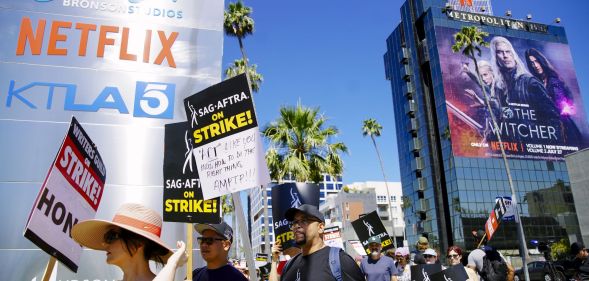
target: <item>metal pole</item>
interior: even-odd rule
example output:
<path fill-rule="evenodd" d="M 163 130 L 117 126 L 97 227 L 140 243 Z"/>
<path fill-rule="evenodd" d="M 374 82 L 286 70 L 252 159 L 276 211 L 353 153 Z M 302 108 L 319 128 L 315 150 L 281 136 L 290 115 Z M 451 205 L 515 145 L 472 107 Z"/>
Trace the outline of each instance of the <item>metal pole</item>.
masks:
<path fill-rule="evenodd" d="M 232 193 L 232 197 L 235 209 L 235 213 L 237 217 L 239 229 L 239 233 L 242 239 L 243 250 L 245 254 L 247 264 L 250 275 L 250 280 L 257 280 L 257 276 L 252 250 L 251 243 L 249 239 L 248 233 L 246 226 L 246 222 L 244 213 L 244 209 L 242 206 L 241 198 L 239 192 L 234 192 L 236 193 Z"/>

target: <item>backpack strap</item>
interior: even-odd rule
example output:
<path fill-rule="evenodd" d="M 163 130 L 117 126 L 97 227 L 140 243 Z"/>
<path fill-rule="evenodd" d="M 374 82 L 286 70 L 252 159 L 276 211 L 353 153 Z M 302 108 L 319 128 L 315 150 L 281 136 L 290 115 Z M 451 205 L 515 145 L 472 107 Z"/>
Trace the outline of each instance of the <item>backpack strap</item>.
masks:
<path fill-rule="evenodd" d="M 294 257 L 287 261 L 282 270 L 282 274 L 280 274 L 281 276 L 285 274 L 292 264 L 292 263 L 295 259 L 301 255 L 301 253 L 298 254 L 294 256 Z"/>
<path fill-rule="evenodd" d="M 337 281 L 341 281 L 343 280 L 341 270 L 340 257 L 340 253 L 341 249 L 336 247 L 330 247 L 329 260 L 329 264 L 332 274 L 335 278 Z"/>

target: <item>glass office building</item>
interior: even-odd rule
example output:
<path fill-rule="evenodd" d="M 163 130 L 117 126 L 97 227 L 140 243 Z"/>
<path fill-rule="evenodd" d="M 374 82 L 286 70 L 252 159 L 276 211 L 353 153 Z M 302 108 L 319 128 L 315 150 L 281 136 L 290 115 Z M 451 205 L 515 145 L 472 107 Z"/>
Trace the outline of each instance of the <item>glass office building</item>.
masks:
<path fill-rule="evenodd" d="M 471 230 L 482 229 L 495 203 L 496 197 L 512 196 L 501 152 L 503 146 L 509 164 L 527 241 L 566 238 L 569 242 L 580 241 L 581 237 L 564 156 L 587 146 L 587 122 L 564 28 L 491 15 L 490 2 L 480 11 L 459 8 L 471 1 L 407 0 L 401 8 L 401 22 L 386 40 L 387 48 L 384 58 L 386 78 L 391 82 L 403 193 L 403 202 L 409 245 L 414 245 L 419 236 L 426 235 L 434 246 L 444 250 L 455 244 L 469 250 L 474 247 Z M 484 38 L 490 45 L 481 47 L 481 53 L 474 52 L 474 58 L 452 51 L 454 35 L 464 27 L 474 26 L 489 34 Z M 491 245 L 501 249 L 517 249 L 517 234 L 515 221 L 504 221 L 492 238 Z M 492 123 L 492 116 L 496 117 L 497 127 Z"/>

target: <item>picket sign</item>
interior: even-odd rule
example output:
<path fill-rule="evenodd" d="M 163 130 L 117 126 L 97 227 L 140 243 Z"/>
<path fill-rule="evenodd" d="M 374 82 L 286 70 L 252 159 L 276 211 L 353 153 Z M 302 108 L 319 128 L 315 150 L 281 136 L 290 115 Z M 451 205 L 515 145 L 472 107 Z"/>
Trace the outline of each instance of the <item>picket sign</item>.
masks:
<path fill-rule="evenodd" d="M 190 223 L 186 223 L 186 245 L 187 255 L 186 276 L 186 281 L 192 281 L 193 256 L 193 225 Z"/>
<path fill-rule="evenodd" d="M 50 256 L 50 258 L 46 266 L 43 276 L 42 281 L 49 281 L 49 279 L 51 276 L 56 263 L 56 258 L 52 256 Z"/>
<path fill-rule="evenodd" d="M 236 211 L 239 230 L 243 242 L 243 246 L 245 253 L 248 269 L 250 273 L 250 279 L 253 275 L 255 280 L 256 276 L 256 269 L 254 261 L 253 252 L 246 227 L 246 220 L 243 211 L 244 210 L 242 206 L 241 197 L 239 196 L 239 192 L 234 192 L 236 193 L 232 193 L 232 199 L 234 204 L 234 208 Z"/>

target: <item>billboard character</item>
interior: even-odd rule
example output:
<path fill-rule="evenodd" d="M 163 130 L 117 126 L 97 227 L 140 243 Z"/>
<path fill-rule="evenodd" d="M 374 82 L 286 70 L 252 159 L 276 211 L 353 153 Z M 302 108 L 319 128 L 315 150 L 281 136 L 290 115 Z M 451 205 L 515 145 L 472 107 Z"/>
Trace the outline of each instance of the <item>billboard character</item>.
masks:
<path fill-rule="evenodd" d="M 563 133 L 562 137 L 565 143 L 575 145 L 578 141 L 582 140 L 582 135 L 576 124 L 574 122 L 570 117 L 576 113 L 576 109 L 572 97 L 570 90 L 562 80 L 553 66 L 543 53 L 534 48 L 528 48 L 525 53 L 525 57 L 528 68 L 533 75 L 543 83 L 549 97 L 557 108 L 566 133 Z"/>

